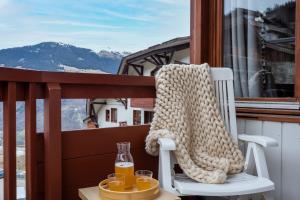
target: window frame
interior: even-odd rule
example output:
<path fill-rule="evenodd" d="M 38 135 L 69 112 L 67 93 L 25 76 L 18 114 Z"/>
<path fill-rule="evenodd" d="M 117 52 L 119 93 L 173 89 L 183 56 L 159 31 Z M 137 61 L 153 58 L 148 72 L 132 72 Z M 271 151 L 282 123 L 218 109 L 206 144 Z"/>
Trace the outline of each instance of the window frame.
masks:
<path fill-rule="evenodd" d="M 190 0 L 191 11 L 190 28 L 191 39 L 190 44 L 190 63 L 195 64 L 207 63 L 214 67 L 223 67 L 223 0 Z M 295 29 L 295 96 L 291 98 L 236 98 L 236 100 L 251 103 L 255 103 L 261 101 L 267 104 L 273 102 L 298 102 L 300 106 L 300 0 L 296 0 Z M 237 116 L 248 119 L 265 120 L 270 121 L 291 122 L 300 121 L 300 112 L 290 114 L 292 110 L 287 110 L 279 108 L 275 108 L 271 109 L 267 108 L 245 108 L 247 112 L 240 113 L 240 107 L 237 107 Z M 293 111 L 300 111 L 300 109 L 296 109 Z M 267 114 L 264 114 L 266 110 Z"/>
<path fill-rule="evenodd" d="M 206 62 L 210 64 L 210 66 L 220 67 L 223 66 L 223 0 L 217 0 L 203 1 L 191 0 L 191 44 L 190 53 L 191 63 L 196 64 L 200 64 Z M 263 101 L 267 102 L 274 101 L 290 101 L 291 99 L 294 101 L 300 101 L 300 0 L 296 0 L 296 7 L 295 22 L 296 26 L 295 31 L 295 89 L 295 97 L 279 98 L 235 98 L 242 101 Z"/>

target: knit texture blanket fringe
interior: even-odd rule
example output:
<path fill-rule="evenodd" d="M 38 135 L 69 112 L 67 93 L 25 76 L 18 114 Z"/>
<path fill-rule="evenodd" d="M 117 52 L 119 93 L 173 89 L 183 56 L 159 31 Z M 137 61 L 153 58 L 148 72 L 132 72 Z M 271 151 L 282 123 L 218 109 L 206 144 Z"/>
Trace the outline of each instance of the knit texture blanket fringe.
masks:
<path fill-rule="evenodd" d="M 176 149 L 174 153 L 178 163 L 187 176 L 199 182 L 206 183 L 225 183 L 228 174 L 240 173 L 243 170 L 244 162 L 243 156 L 237 145 L 226 130 L 225 126 L 221 118 L 217 104 L 210 73 L 210 68 L 208 64 L 196 65 L 186 65 L 170 64 L 161 68 L 156 76 L 156 86 L 157 96 L 153 121 L 151 125 L 150 131 L 146 139 L 146 151 L 152 155 L 158 155 L 159 147 L 157 140 L 162 137 L 172 138 L 176 144 Z"/>

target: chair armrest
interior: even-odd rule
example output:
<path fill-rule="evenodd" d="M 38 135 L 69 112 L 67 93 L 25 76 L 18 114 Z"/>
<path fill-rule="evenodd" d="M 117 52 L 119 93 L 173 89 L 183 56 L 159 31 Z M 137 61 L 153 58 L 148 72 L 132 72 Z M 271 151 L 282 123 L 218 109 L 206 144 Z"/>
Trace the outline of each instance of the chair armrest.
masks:
<path fill-rule="evenodd" d="M 278 146 L 278 142 L 274 139 L 269 137 L 257 135 L 250 135 L 244 134 L 240 134 L 239 136 L 238 134 L 238 139 L 242 141 L 251 142 L 256 143 L 263 146 L 264 147 L 273 147 Z"/>
<path fill-rule="evenodd" d="M 160 149 L 163 150 L 176 150 L 176 145 L 174 141 L 175 140 L 173 140 L 169 138 L 159 138 L 158 141 L 159 146 L 160 144 Z"/>

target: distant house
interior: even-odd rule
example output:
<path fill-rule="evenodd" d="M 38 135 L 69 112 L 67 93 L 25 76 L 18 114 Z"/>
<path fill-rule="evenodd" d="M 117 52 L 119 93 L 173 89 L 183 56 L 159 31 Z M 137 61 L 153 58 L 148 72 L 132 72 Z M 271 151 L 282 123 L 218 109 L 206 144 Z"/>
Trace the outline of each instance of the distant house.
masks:
<path fill-rule="evenodd" d="M 130 99 L 96 99 L 88 102 L 88 106 L 89 118 L 85 121 L 89 121 L 93 126 L 89 127 L 111 127 L 131 125 L 147 124 L 150 123 L 153 117 L 153 111 L 155 100 L 151 98 L 143 99 L 132 98 Z M 172 63 L 176 63 L 189 64 L 189 57 L 190 37 L 179 37 L 148 48 L 129 55 L 123 58 L 119 67 L 118 74 L 123 75 L 152 76 L 154 76 L 159 69 L 164 65 Z"/>

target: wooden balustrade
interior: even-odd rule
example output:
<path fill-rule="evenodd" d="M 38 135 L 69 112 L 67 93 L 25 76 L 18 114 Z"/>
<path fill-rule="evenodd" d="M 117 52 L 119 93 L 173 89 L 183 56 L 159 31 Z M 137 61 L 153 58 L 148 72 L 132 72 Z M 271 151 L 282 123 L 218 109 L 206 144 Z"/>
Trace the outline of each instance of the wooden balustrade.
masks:
<path fill-rule="evenodd" d="M 147 168 L 157 172 L 157 159 L 146 154 L 144 147 L 144 140 L 149 129 L 148 125 L 111 128 L 65 131 L 61 131 L 61 99 L 115 98 L 155 98 L 154 78 L 150 77 L 128 76 L 100 74 L 90 74 L 36 71 L 7 68 L 0 68 L 0 101 L 4 101 L 4 169 L 5 173 L 4 180 L 4 200 L 16 200 L 16 101 L 25 101 L 25 131 L 26 153 L 26 194 L 28 200 L 47 199 L 45 200 L 77 199 L 77 188 L 95 185 L 108 174 L 112 173 L 116 150 L 115 143 L 119 141 L 132 141 L 132 152 L 135 159 L 136 167 L 140 169 Z M 44 99 L 44 134 L 36 134 L 36 99 Z"/>

